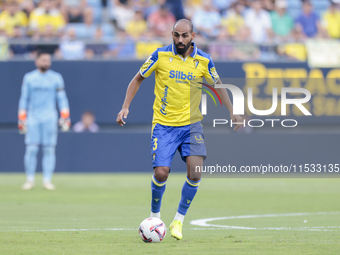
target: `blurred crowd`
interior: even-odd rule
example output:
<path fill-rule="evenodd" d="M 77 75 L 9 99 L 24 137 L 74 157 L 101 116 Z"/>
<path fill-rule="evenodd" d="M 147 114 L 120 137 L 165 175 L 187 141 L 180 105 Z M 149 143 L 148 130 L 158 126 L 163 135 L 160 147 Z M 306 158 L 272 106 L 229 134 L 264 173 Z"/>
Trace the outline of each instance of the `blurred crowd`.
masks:
<path fill-rule="evenodd" d="M 33 58 L 38 50 L 42 50 L 52 53 L 55 58 L 71 60 L 100 58 L 111 59 L 143 59 L 147 57 L 157 48 L 171 43 L 171 35 L 172 27 L 175 21 L 182 18 L 189 18 L 193 23 L 196 34 L 195 42 L 215 59 L 276 61 L 281 60 L 287 60 L 306 61 L 305 40 L 311 38 L 340 38 L 340 12 L 339 8 L 340 0 L 196 0 L 0 0 L 0 59 L 4 59 L 18 57 Z"/>

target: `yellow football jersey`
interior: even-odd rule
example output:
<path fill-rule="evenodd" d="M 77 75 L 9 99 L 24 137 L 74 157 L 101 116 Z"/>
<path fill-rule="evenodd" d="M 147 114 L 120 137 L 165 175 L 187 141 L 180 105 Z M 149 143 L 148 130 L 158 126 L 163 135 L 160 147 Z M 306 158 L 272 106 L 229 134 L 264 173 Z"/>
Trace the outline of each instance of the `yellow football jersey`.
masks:
<path fill-rule="evenodd" d="M 155 90 L 154 88 L 155 99 L 153 107 L 154 112 L 153 117 L 153 124 L 157 123 L 168 126 L 182 126 L 197 122 L 203 118 L 199 108 L 201 97 L 201 90 L 203 78 L 204 76 L 209 83 L 215 84 L 219 78 L 210 55 L 205 53 L 199 49 L 192 43 L 193 50 L 192 54 L 184 58 L 176 52 L 176 48 L 173 44 L 157 49 L 146 61 L 140 69 L 140 74 L 145 78 L 149 77 L 152 72 L 155 71 Z"/>
<path fill-rule="evenodd" d="M 9 35 L 11 38 L 13 35 L 15 26 L 26 27 L 28 23 L 28 20 L 26 15 L 23 11 L 19 11 L 14 14 L 13 16 L 6 10 L 4 10 L 0 15 L 0 29 L 2 29 L 6 31 L 7 35 Z"/>
<path fill-rule="evenodd" d="M 52 9 L 51 11 L 47 13 L 43 8 L 38 8 L 31 12 L 29 19 L 29 25 L 31 29 L 35 30 L 39 30 L 40 32 L 44 32 L 47 25 L 53 26 L 52 27 L 55 32 L 61 29 L 65 27 L 65 21 L 63 16 L 60 11 L 56 9 Z"/>

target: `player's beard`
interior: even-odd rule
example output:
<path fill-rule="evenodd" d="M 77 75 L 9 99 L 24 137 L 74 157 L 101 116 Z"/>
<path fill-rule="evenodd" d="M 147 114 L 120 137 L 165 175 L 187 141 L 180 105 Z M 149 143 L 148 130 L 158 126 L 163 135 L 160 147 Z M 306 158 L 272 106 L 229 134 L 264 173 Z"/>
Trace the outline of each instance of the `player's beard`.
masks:
<path fill-rule="evenodd" d="M 44 73 L 49 70 L 49 66 L 42 66 L 39 68 L 42 73 Z"/>
<path fill-rule="evenodd" d="M 174 42 L 177 53 L 181 55 L 184 55 L 189 48 L 191 47 L 192 41 L 191 41 L 186 45 L 183 43 L 177 43 L 177 44 Z M 179 48 L 180 44 L 181 45 L 185 46 L 183 48 Z"/>

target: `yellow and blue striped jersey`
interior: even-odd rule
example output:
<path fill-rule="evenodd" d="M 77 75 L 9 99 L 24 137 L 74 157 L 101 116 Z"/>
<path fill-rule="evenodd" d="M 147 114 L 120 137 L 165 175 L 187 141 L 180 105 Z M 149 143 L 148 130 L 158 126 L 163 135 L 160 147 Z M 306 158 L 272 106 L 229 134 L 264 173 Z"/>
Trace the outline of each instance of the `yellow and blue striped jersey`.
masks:
<path fill-rule="evenodd" d="M 193 42 L 192 44 L 193 50 L 192 54 L 184 58 L 176 52 L 176 48 L 173 44 L 157 49 L 146 61 L 140 69 L 140 74 L 145 78 L 149 77 L 152 72 L 155 71 L 155 90 L 154 88 L 155 99 L 153 107 L 154 112 L 153 117 L 153 124 L 157 123 L 168 126 L 183 126 L 200 121 L 203 117 L 199 109 L 201 98 L 201 89 L 202 85 L 198 83 L 203 81 L 204 76 L 209 83 L 216 83 L 219 78 L 215 67 L 210 55 L 197 48 Z"/>

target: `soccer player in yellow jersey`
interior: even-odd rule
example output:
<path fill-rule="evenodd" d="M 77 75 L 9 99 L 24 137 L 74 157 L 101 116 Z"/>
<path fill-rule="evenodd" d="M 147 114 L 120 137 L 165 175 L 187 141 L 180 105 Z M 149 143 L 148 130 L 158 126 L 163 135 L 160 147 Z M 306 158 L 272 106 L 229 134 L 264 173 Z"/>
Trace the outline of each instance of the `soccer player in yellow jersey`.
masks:
<path fill-rule="evenodd" d="M 155 99 L 153 107 L 154 112 L 152 129 L 151 150 L 154 172 L 151 183 L 152 197 L 150 217 L 160 218 L 161 201 L 165 190 L 165 186 L 170 170 L 170 165 L 174 155 L 178 149 L 183 160 L 187 165 L 187 177 L 182 189 L 181 198 L 176 215 L 170 226 L 171 236 L 177 239 L 182 239 L 182 227 L 185 215 L 197 191 L 201 178 L 201 173 L 195 172 L 196 166 L 202 166 L 206 153 L 201 122 L 202 118 L 199 108 L 201 96 L 200 82 L 204 76 L 210 83 L 221 83 L 213 62 L 209 55 L 198 49 L 193 42 L 195 35 L 192 24 L 189 20 L 183 19 L 175 23 L 172 34 L 173 44 L 157 49 L 147 60 L 129 84 L 123 106 L 117 117 L 117 123 L 123 127 L 129 111 L 129 107 L 142 81 L 155 71 Z M 232 114 L 233 106 L 225 89 L 216 89 L 222 101 L 228 107 L 233 122 L 242 122 L 242 117 Z M 240 127 L 236 124 L 235 131 Z"/>

